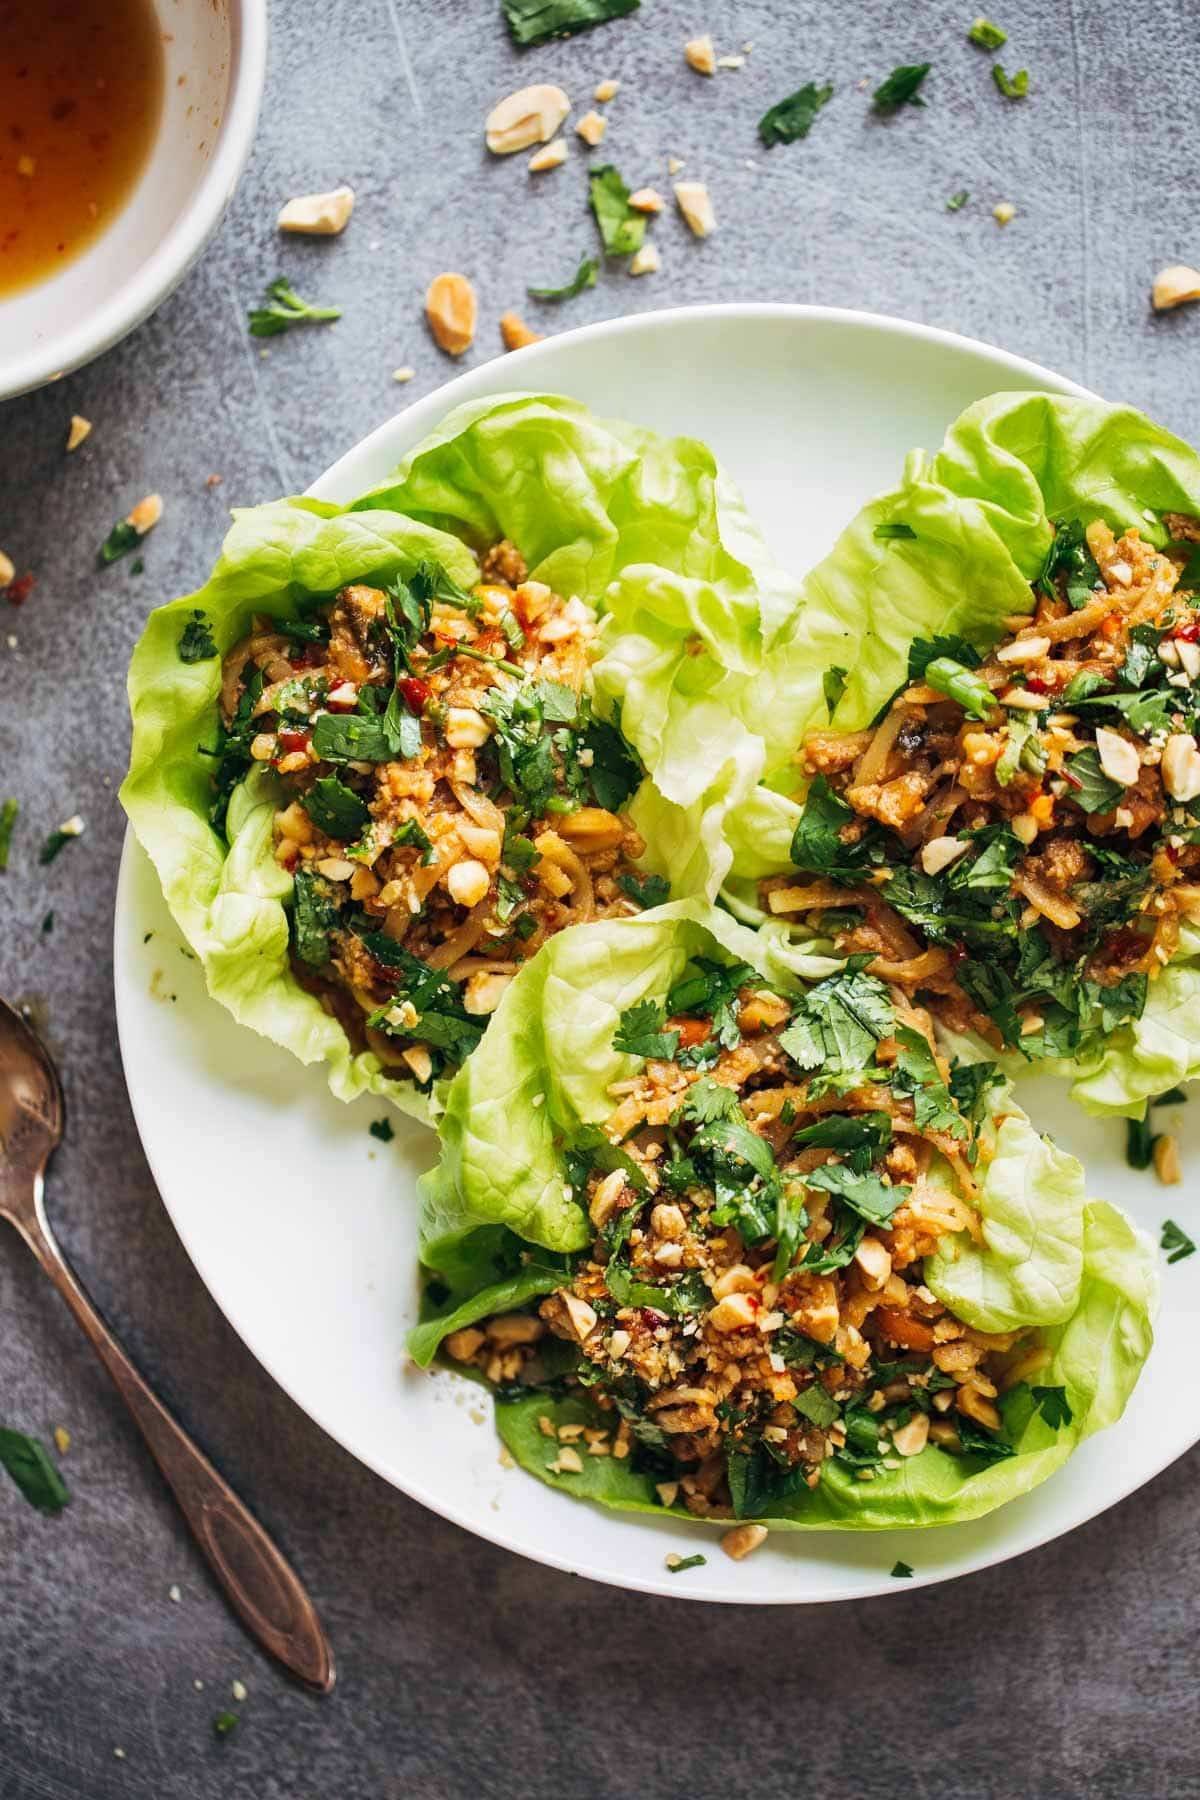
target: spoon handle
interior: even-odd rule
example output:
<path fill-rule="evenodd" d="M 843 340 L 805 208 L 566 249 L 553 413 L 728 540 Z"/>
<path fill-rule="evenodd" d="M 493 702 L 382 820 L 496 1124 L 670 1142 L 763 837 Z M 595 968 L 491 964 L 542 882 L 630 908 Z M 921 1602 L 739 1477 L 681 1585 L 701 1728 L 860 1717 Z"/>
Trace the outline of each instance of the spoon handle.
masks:
<path fill-rule="evenodd" d="M 336 1679 L 333 1655 L 310 1598 L 300 1580 L 274 1543 L 148 1386 L 102 1320 L 64 1258 L 38 1204 L 36 1221 L 27 1215 L 14 1223 L 63 1297 L 127 1405 L 228 1600 L 254 1638 L 300 1680 L 324 1694 L 331 1690 Z"/>

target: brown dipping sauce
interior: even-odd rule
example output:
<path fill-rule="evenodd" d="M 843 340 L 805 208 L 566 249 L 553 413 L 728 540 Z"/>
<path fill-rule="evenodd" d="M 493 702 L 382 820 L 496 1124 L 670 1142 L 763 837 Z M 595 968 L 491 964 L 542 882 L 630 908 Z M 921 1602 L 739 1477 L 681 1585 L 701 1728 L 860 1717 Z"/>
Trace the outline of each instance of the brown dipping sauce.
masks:
<path fill-rule="evenodd" d="M 129 196 L 145 164 L 157 130 L 162 105 L 164 60 L 160 32 L 151 0 L 0 0 L 0 297 L 51 276 L 91 244 L 110 225 Z"/>

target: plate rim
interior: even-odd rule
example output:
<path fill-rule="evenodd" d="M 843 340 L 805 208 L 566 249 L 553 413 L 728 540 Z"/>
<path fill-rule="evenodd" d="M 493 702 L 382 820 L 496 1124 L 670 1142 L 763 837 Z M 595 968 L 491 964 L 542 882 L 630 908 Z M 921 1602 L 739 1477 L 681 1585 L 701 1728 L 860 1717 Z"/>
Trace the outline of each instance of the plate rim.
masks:
<path fill-rule="evenodd" d="M 515 1539 L 506 1524 L 473 1518 L 453 1502 L 433 1493 L 418 1479 L 403 1479 L 368 1449 L 349 1441 L 321 1409 L 309 1405 L 257 1344 L 253 1325 L 227 1312 L 186 1222 L 186 1209 L 176 1211 L 142 1125 L 142 1100 L 129 1080 L 125 1035 L 130 1024 L 122 994 L 129 989 L 121 921 L 127 916 L 137 856 L 145 856 L 127 824 L 120 859 L 113 914 L 113 983 L 118 1042 L 135 1127 L 164 1210 L 212 1302 L 265 1372 L 311 1422 L 350 1455 L 406 1497 L 467 1532 L 527 1560 L 631 1593 L 645 1593 L 694 1603 L 793 1606 L 846 1603 L 962 1579 L 1034 1551 L 1083 1526 L 1152 1481 L 1200 1439 L 1200 1427 L 1186 1444 L 1172 1447 L 1098 1505 L 1083 1511 L 1069 1524 L 1035 1532 L 1027 1542 L 989 1545 L 965 1568 L 930 1570 L 900 1584 L 883 1572 L 849 1594 L 820 1587 L 810 1592 L 747 1595 L 710 1589 L 700 1582 L 683 1589 L 665 1574 L 625 1576 L 615 1571 L 583 1566 L 546 1545 L 535 1548 Z M 1094 391 L 1028 358 L 945 328 L 859 309 L 772 302 L 721 302 L 659 309 L 583 325 L 506 356 L 525 373 L 561 347 L 696 321 L 774 319 L 803 324 L 847 324 L 960 352 L 968 350 L 1020 378 L 1022 386 L 1095 399 Z M 334 462 L 306 489 L 306 496 L 330 500 L 362 462 L 370 461 L 394 435 L 425 431 L 428 418 L 440 419 L 494 374 L 495 358 L 462 372 L 384 420 Z M 894 1527 L 925 1537 L 933 1527 Z M 527 391 L 538 384 L 517 380 L 512 389 Z"/>

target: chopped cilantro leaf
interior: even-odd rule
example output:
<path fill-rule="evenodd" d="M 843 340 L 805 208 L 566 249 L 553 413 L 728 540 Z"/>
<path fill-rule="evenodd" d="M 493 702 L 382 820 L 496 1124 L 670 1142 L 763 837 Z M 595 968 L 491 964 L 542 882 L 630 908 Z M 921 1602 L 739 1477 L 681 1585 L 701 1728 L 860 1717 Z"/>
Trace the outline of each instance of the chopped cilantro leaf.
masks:
<path fill-rule="evenodd" d="M 970 198 L 969 190 L 961 189 L 950 196 L 945 205 L 945 209 L 952 212 L 956 212 L 962 209 L 968 202 Z"/>
<path fill-rule="evenodd" d="M 917 535 L 914 529 L 905 522 L 897 520 L 882 522 L 874 528 L 873 535 L 876 540 L 881 541 L 904 540 L 915 540 Z"/>
<path fill-rule="evenodd" d="M 795 1410 L 822 1429 L 832 1424 L 838 1418 L 839 1408 L 837 1403 L 820 1385 L 813 1385 L 803 1390 L 793 1402 Z"/>
<path fill-rule="evenodd" d="M 1032 1397 L 1043 1418 L 1050 1427 L 1056 1430 L 1071 1423 L 1073 1419 L 1073 1411 L 1067 1399 L 1065 1386 L 1033 1386 Z"/>
<path fill-rule="evenodd" d="M 0 872 L 7 869 L 13 833 L 19 812 L 19 802 L 14 798 L 6 798 L 0 805 Z"/>
<path fill-rule="evenodd" d="M 689 1088 L 679 1110 L 679 1119 L 705 1125 L 717 1121 L 740 1121 L 743 1116 L 736 1094 L 733 1090 L 709 1077 L 702 1077 Z"/>
<path fill-rule="evenodd" d="M 651 909 L 668 901 L 670 896 L 670 884 L 663 876 L 655 874 L 644 876 L 629 873 L 618 876 L 618 886 L 642 908 Z"/>
<path fill-rule="evenodd" d="M 5 1469 L 28 1502 L 38 1510 L 50 1514 L 58 1514 L 69 1503 L 70 1495 L 65 1483 L 43 1444 L 37 1439 L 13 1429 L 0 1427 L 0 1466 Z"/>
<path fill-rule="evenodd" d="M 715 1040 L 724 1048 L 733 1048 L 742 1040 L 738 1019 L 738 995 L 741 988 L 757 980 L 756 972 L 744 963 L 723 964 L 711 959 L 696 957 L 683 977 L 670 991 L 667 1000 L 667 1012 L 672 1015 L 680 1013 L 711 1018 Z"/>
<path fill-rule="evenodd" d="M 794 142 L 807 136 L 820 111 L 832 97 L 834 90 L 831 84 L 820 86 L 811 81 L 773 106 L 760 119 L 758 129 L 761 141 L 768 148 L 778 144 Z"/>
<path fill-rule="evenodd" d="M 331 321 L 341 318 L 341 309 L 334 307 L 319 307 L 305 301 L 293 290 L 286 278 L 280 277 L 267 286 L 267 305 L 248 312 L 250 334 L 259 337 L 273 336 L 286 331 L 295 325 Z"/>
<path fill-rule="evenodd" d="M 647 998 L 626 1009 L 621 1015 L 613 1040 L 613 1049 L 639 1057 L 666 1060 L 673 1059 L 679 1046 L 680 1034 L 678 1030 L 664 1031 L 665 1009 L 663 1004 Z"/>
<path fill-rule="evenodd" d="M 1070 798 L 1089 815 L 1101 815 L 1113 812 L 1126 791 L 1120 784 L 1109 779 L 1101 767 L 1097 750 L 1091 744 L 1083 750 L 1065 759 L 1064 767 L 1070 779 Z"/>
<path fill-rule="evenodd" d="M 801 1069 L 821 1069 L 831 1072 L 858 1070 L 873 1060 L 876 1044 L 893 1029 L 893 1009 L 885 985 L 862 971 L 862 963 L 870 958 L 850 958 L 845 970 L 818 983 L 802 997 L 792 1021 L 779 1037 L 779 1043 Z"/>
<path fill-rule="evenodd" d="M 873 94 L 873 110 L 884 115 L 892 114 L 905 104 L 922 107 L 926 104 L 918 91 L 932 67 L 931 62 L 914 65 L 902 65 L 895 67 Z"/>
<path fill-rule="evenodd" d="M 801 816 L 794 831 L 790 851 L 792 861 L 800 869 L 850 883 L 860 880 L 875 857 L 879 835 L 870 831 L 857 836 L 858 817 L 833 789 L 824 776 L 816 776 L 810 784 Z"/>
<path fill-rule="evenodd" d="M 53 862 L 66 844 L 78 838 L 82 833 L 82 824 L 78 821 L 68 821 L 66 825 L 55 830 L 45 840 L 39 852 L 38 859 L 40 865 L 45 866 Z M 74 828 L 69 828 L 73 824 Z"/>
<path fill-rule="evenodd" d="M 221 1739 L 225 1739 L 233 1733 L 239 1722 L 239 1715 L 231 1710 L 224 1710 L 216 1715 L 213 1721 L 213 1729 L 216 1736 Z"/>
<path fill-rule="evenodd" d="M 398 846 L 416 848 L 420 853 L 421 866 L 430 866 L 438 860 L 432 841 L 416 819 L 407 819 L 395 830 L 392 841 L 394 847 Z"/>
<path fill-rule="evenodd" d="M 101 546 L 99 553 L 99 558 L 102 565 L 111 564 L 134 549 L 141 540 L 136 528 L 127 520 L 121 520 L 116 523 Z"/>
<path fill-rule="evenodd" d="M 1078 610 L 1092 598 L 1094 589 L 1101 581 L 1100 572 L 1087 546 L 1084 528 L 1077 520 L 1057 524 L 1042 569 L 1033 582 L 1034 589 L 1050 598 L 1058 597 L 1057 578 L 1062 575 L 1065 581 L 1066 596 L 1073 610 Z"/>
<path fill-rule="evenodd" d="M 316 968 L 325 966 L 330 960 L 329 932 L 339 920 L 333 885 L 308 867 L 301 867 L 295 873 L 292 918 L 292 939 L 296 954 L 307 965 Z"/>
<path fill-rule="evenodd" d="M 369 821 L 370 815 L 366 803 L 335 774 L 318 778 L 310 789 L 300 797 L 301 805 L 317 828 L 331 838 L 349 842 L 357 838 Z"/>
<path fill-rule="evenodd" d="M 212 659 L 218 654 L 217 646 L 211 632 L 209 620 L 203 611 L 194 609 L 180 635 L 178 642 L 178 657 L 185 665 Z"/>
<path fill-rule="evenodd" d="M 379 1119 L 371 1121 L 368 1128 L 371 1136 L 382 1143 L 389 1143 L 394 1139 L 395 1133 L 389 1118 L 384 1117 Z"/>
<path fill-rule="evenodd" d="M 590 205 L 598 225 L 606 255 L 625 256 L 636 252 L 643 244 L 646 218 L 629 206 L 629 190 L 613 164 L 604 164 L 589 170 L 589 191 Z"/>
<path fill-rule="evenodd" d="M 628 15 L 639 7 L 641 0 L 503 0 L 503 11 L 513 41 L 519 47 L 527 47 L 554 37 L 564 37 Z"/>
<path fill-rule="evenodd" d="M 1167 1263 L 1173 1264 L 1193 1254 L 1196 1249 L 1196 1244 L 1175 1221 L 1168 1219 L 1163 1223 L 1160 1244 L 1160 1248 L 1167 1253 Z"/>
<path fill-rule="evenodd" d="M 822 1165 L 804 1176 L 805 1185 L 831 1193 L 849 1209 L 871 1223 L 885 1225 L 889 1223 L 898 1206 L 902 1204 L 910 1190 L 905 1184 L 887 1185 L 882 1178 L 872 1172 L 859 1173 L 848 1164 L 831 1162 Z"/>
<path fill-rule="evenodd" d="M 832 665 L 824 671 L 822 679 L 823 693 L 829 718 L 832 719 L 844 694 L 848 679 L 848 671 L 843 667 Z"/>
<path fill-rule="evenodd" d="M 968 715 L 980 719 L 987 719 L 996 705 L 995 696 L 985 680 L 957 659 L 947 656 L 939 656 L 930 661 L 923 672 L 926 684 L 958 703 Z"/>
<path fill-rule="evenodd" d="M 892 1578 L 911 1578 L 915 1575 L 913 1568 L 902 1560 L 896 1560 L 890 1572 Z"/>
<path fill-rule="evenodd" d="M 596 284 L 599 263 L 597 259 L 585 256 L 581 261 L 574 276 L 567 284 L 557 287 L 544 286 L 540 287 L 528 286 L 527 291 L 530 296 L 545 301 L 563 301 L 575 297 Z"/>
<path fill-rule="evenodd" d="M 956 1137 L 967 1137 L 968 1127 L 955 1104 L 950 1090 L 942 1079 L 929 1043 L 922 1034 L 906 1026 L 897 1026 L 893 1034 L 898 1046 L 896 1064 L 898 1084 L 912 1095 L 915 1124 L 922 1130 L 947 1132 Z"/>

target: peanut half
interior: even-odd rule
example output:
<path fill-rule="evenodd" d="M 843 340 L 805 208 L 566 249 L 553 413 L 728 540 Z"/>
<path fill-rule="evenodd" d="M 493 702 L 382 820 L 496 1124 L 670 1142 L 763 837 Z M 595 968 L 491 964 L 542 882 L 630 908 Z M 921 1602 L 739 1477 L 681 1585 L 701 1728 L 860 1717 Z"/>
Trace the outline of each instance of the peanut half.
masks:
<path fill-rule="evenodd" d="M 507 155 L 550 140 L 562 124 L 570 108 L 569 98 L 561 88 L 547 84 L 535 84 L 512 93 L 493 108 L 486 119 L 485 134 L 488 149 L 498 155 Z"/>
<path fill-rule="evenodd" d="M 427 290 L 425 308 L 430 329 L 438 346 L 449 355 L 459 356 L 471 346 L 475 332 L 477 305 L 474 289 L 468 279 L 460 273 L 448 272 L 436 276 Z"/>

